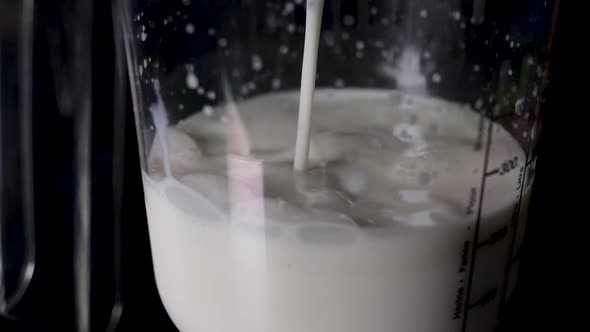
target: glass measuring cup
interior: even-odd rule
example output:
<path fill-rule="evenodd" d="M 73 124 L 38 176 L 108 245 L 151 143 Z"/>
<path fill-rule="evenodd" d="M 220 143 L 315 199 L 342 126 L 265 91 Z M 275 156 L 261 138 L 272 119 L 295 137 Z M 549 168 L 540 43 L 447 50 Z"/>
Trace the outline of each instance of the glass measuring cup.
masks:
<path fill-rule="evenodd" d="M 481 1 L 324 2 L 308 168 L 304 171 L 293 171 L 306 15 L 306 1 L 269 1 L 210 2 L 185 0 L 170 2 L 120 1 L 119 6 L 125 37 L 135 111 L 154 266 L 160 296 L 173 321 L 181 331 L 232 331 L 238 328 L 255 331 L 494 331 L 514 288 L 535 166 L 535 147 L 541 124 L 541 101 L 547 73 L 554 1 L 515 4 Z"/>

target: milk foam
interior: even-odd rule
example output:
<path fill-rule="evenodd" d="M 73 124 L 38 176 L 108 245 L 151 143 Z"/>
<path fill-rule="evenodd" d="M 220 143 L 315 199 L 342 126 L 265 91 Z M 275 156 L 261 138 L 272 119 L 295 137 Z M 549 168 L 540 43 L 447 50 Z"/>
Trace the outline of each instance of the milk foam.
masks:
<path fill-rule="evenodd" d="M 269 332 L 320 332 L 457 331 L 460 321 L 453 318 L 458 281 L 467 275 L 459 271 L 464 244 L 472 239 L 476 216 L 472 193 L 480 187 L 485 153 L 476 147 L 482 118 L 467 107 L 437 99 L 409 96 L 392 90 L 316 90 L 308 172 L 292 172 L 297 121 L 298 93 L 285 92 L 262 95 L 235 105 L 248 136 L 251 152 L 249 156 L 228 155 L 229 126 L 225 109 L 220 107 L 211 112 L 195 114 L 167 130 L 171 176 L 166 176 L 158 140 L 154 141 L 149 160 L 149 175 L 143 175 L 155 271 L 161 296 L 173 320 L 183 332 L 232 332 L 238 330 Z M 510 223 L 518 175 L 515 171 L 487 183 L 482 211 L 480 238 L 485 238 Z M 503 241 L 477 262 L 487 274 L 476 277 L 473 294 L 502 285 L 508 242 Z M 506 160 L 524 160 L 524 153 L 516 141 L 500 126 L 494 123 L 489 165 L 499 165 Z M 497 315 L 496 309 L 483 311 L 473 331 L 486 331 Z"/>

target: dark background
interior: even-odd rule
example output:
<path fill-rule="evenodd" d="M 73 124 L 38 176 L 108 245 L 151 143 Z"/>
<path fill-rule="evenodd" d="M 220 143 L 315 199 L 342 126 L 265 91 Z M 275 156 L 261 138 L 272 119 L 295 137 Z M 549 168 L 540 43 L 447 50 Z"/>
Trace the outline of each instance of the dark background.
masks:
<path fill-rule="evenodd" d="M 585 22 L 573 19 L 578 1 L 562 1 L 551 65 L 551 73 L 544 113 L 545 119 L 539 147 L 540 154 L 526 239 L 519 285 L 502 331 L 535 331 L 543 327 L 555 331 L 587 330 L 588 323 L 582 322 L 587 304 L 582 273 L 588 260 L 583 242 L 578 240 L 589 217 L 579 214 L 585 211 L 584 193 L 574 196 L 569 190 L 582 190 L 586 161 L 581 157 L 588 149 L 584 129 L 585 95 L 575 92 L 579 82 L 572 79 L 579 76 L 580 63 L 572 60 L 580 51 L 580 34 L 588 30 Z M 127 97 L 125 141 L 113 142 L 113 85 L 115 69 L 110 7 L 105 2 L 95 6 L 93 77 L 93 170 L 92 315 L 93 331 L 103 331 L 108 324 L 111 307 L 115 301 L 123 301 L 124 312 L 117 331 L 174 331 L 158 297 L 153 276 L 139 169 L 138 155 L 132 109 Z M 35 38 L 34 125 L 35 129 L 34 150 L 36 163 L 44 166 L 35 168 L 35 188 L 42 188 L 35 193 L 36 203 L 38 252 L 36 273 L 29 291 L 13 314 L 20 319 L 0 318 L 0 331 L 72 331 L 74 327 L 74 302 L 72 254 L 72 218 L 73 184 L 71 180 L 73 147 L 73 120 L 59 114 L 52 84 L 52 68 L 46 56 L 48 46 L 46 26 L 50 23 L 39 18 Z M 122 280 L 113 279 L 114 269 L 113 218 L 114 206 L 111 200 L 113 189 L 113 144 L 125 145 L 122 225 Z M 121 299 L 114 296 L 118 281 L 121 287 Z M 37 11 L 46 10 L 42 5 Z"/>

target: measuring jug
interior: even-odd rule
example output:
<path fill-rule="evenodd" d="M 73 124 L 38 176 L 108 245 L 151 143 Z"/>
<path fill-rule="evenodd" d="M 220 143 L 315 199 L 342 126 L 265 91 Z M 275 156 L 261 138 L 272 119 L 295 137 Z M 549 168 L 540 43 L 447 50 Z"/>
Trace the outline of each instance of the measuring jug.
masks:
<path fill-rule="evenodd" d="M 542 102 L 557 1 L 502 2 L 481 0 L 359 1 L 321 0 L 265 1 L 129 1 L 117 2 L 118 20 L 123 30 L 134 105 L 154 269 L 160 297 L 176 327 L 183 332 L 227 332 L 239 330 L 269 332 L 387 332 L 483 332 L 496 330 L 515 286 L 529 200 L 535 173 L 535 148 L 541 125 Z"/>

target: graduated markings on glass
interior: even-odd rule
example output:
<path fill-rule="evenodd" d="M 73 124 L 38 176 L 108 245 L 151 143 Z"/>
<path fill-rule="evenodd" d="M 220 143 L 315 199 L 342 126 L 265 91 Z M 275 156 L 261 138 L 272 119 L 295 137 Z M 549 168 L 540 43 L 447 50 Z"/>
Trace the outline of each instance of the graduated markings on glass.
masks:
<path fill-rule="evenodd" d="M 485 172 L 482 178 L 481 185 L 472 187 L 468 195 L 469 199 L 466 210 L 466 215 L 477 215 L 477 220 L 474 231 L 471 226 L 466 226 L 466 231 L 474 233 L 472 239 L 466 239 L 461 249 L 458 271 L 461 277 L 457 286 L 455 301 L 455 308 L 452 315 L 452 320 L 462 320 L 461 332 L 467 331 L 468 314 L 471 310 L 488 305 L 500 296 L 499 309 L 500 314 L 506 301 L 508 282 L 510 278 L 513 265 L 517 263 L 519 258 L 519 252 L 515 252 L 516 240 L 516 233 L 519 220 L 526 173 L 525 171 L 535 159 L 527 160 L 525 164 L 518 156 L 505 160 L 499 165 L 488 165 L 489 156 L 492 139 L 492 122 L 490 122 L 487 129 L 487 138 L 488 146 L 485 151 L 484 166 Z M 503 176 L 512 172 L 519 172 L 518 180 L 515 189 L 515 200 L 510 223 L 494 231 L 484 240 L 479 239 L 480 224 L 484 199 L 485 185 L 487 181 L 492 181 L 494 177 Z M 473 299 L 471 295 L 472 284 L 474 277 L 477 251 L 489 247 L 494 247 L 509 236 L 511 240 L 507 255 L 513 257 L 506 257 L 506 264 L 504 278 L 500 282 L 502 289 L 496 287 L 487 289 L 478 298 Z M 529 155 L 527 146 L 525 156 Z M 477 145 L 474 149 L 481 149 Z"/>

